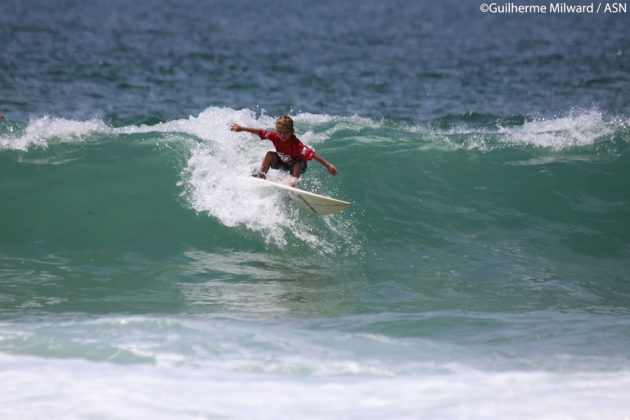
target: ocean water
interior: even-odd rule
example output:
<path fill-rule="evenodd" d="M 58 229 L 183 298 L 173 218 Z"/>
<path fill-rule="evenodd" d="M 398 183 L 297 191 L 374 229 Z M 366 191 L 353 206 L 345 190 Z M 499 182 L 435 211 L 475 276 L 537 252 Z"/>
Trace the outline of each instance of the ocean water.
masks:
<path fill-rule="evenodd" d="M 626 14 L 501 15 L 480 13 L 480 1 L 263 1 L 32 1 L 4 0 L 0 17 L 0 130 L 0 418 L 516 418 L 622 419 L 630 417 L 630 100 L 630 17 Z M 298 136 L 340 169 L 335 178 L 314 161 L 302 179 L 302 187 L 353 202 L 350 211 L 316 218 L 256 189 L 248 179 L 270 146 L 247 134 L 228 131 L 232 123 L 272 129 L 276 115 L 292 114 Z"/>

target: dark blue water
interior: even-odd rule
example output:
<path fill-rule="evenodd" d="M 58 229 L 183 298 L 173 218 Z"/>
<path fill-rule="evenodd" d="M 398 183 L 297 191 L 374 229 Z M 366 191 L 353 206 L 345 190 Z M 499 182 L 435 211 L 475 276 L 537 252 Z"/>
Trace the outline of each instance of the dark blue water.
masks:
<path fill-rule="evenodd" d="M 630 381 L 630 166 L 630 19 L 627 14 L 483 14 L 475 1 L 303 2 L 277 1 L 3 1 L 0 12 L 0 110 L 7 118 L 0 122 L 0 417 L 298 418 L 302 417 L 455 418 L 624 418 L 630 411 L 626 396 Z M 277 197 L 261 194 L 248 180 L 270 146 L 247 134 L 229 132 L 230 123 L 272 129 L 276 115 L 292 114 L 299 137 L 340 168 L 336 178 L 314 161 L 302 179 L 303 188 L 352 201 L 352 209 L 330 217 L 310 217 Z"/>
<path fill-rule="evenodd" d="M 219 1 L 145 2 L 24 1 L 4 1 L 0 25 L 0 77 L 3 111 L 17 120 L 36 115 L 83 117 L 101 116 L 116 125 L 140 121 L 153 122 L 194 115 L 211 105 L 265 110 L 273 116 L 290 110 L 338 115 L 354 115 L 415 121 L 468 113 L 502 115 L 560 115 L 572 109 L 594 107 L 617 114 L 627 114 L 630 61 L 628 15 L 483 15 L 476 1 L 452 2 L 397 1 L 385 2 L 261 2 Z"/>

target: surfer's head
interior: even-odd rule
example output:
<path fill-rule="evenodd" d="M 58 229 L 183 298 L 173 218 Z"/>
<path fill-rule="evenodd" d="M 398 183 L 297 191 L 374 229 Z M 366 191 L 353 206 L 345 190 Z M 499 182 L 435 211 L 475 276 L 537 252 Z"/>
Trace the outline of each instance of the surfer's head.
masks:
<path fill-rule="evenodd" d="M 287 115 L 284 115 L 276 119 L 276 130 L 280 138 L 284 141 L 288 141 L 294 134 L 293 122 L 292 118 Z"/>

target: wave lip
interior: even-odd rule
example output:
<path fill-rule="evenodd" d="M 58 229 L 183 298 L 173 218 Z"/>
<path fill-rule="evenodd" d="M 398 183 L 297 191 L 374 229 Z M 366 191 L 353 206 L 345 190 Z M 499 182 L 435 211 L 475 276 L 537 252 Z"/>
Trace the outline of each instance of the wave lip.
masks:
<path fill-rule="evenodd" d="M 42 148 L 47 148 L 52 141 L 63 143 L 80 142 L 84 141 L 86 137 L 96 132 L 109 132 L 110 129 L 102 120 L 94 119 L 86 121 L 79 121 L 45 116 L 30 121 L 23 130 L 9 130 L 12 135 L 0 137 L 0 150 L 11 150 L 28 151 L 31 147 Z"/>
<path fill-rule="evenodd" d="M 456 118 L 450 116 L 431 124 L 417 126 L 412 129 L 427 138 L 432 144 L 444 144 L 454 150 L 477 150 L 483 152 L 506 150 L 522 150 L 526 148 L 532 148 L 553 153 L 563 152 L 575 149 L 584 149 L 594 145 L 618 133 L 627 134 L 628 124 L 618 119 L 607 119 L 602 112 L 596 109 L 584 111 L 573 111 L 564 116 L 548 118 L 530 118 L 521 116 L 506 118 L 485 115 L 473 117 L 463 116 Z"/>
<path fill-rule="evenodd" d="M 419 134 L 431 142 L 445 143 L 457 149 L 463 147 L 467 149 L 492 150 L 497 144 L 504 146 L 532 146 L 557 152 L 571 148 L 590 146 L 602 138 L 622 130 L 627 130 L 630 125 L 630 119 L 606 119 L 603 113 L 596 109 L 572 111 L 565 116 L 546 118 L 511 117 L 507 118 L 475 113 L 458 116 L 446 116 L 432 122 L 413 125 L 398 124 L 356 116 L 338 116 L 325 114 L 299 113 L 293 116 L 298 128 L 298 136 L 308 144 L 324 143 L 342 132 L 353 134 L 365 130 L 384 130 L 394 136 L 393 140 L 404 140 Z M 31 147 L 46 148 L 53 140 L 62 143 L 80 142 L 93 133 L 102 133 L 115 135 L 153 133 L 174 133 L 187 134 L 207 143 L 221 144 L 225 147 L 232 142 L 240 150 L 256 142 L 234 142 L 235 139 L 245 140 L 245 134 L 236 135 L 227 129 L 232 122 L 264 128 L 274 128 L 274 118 L 262 112 L 258 116 L 253 110 L 245 109 L 237 110 L 224 107 L 209 107 L 198 115 L 152 125 L 130 125 L 122 127 L 110 127 L 100 119 L 81 121 L 47 116 L 29 121 L 23 129 L 11 128 L 0 137 L 0 149 L 26 151 Z"/>
<path fill-rule="evenodd" d="M 591 110 L 584 113 L 572 113 L 564 117 L 549 119 L 537 119 L 525 122 L 521 127 L 507 128 L 499 127 L 500 141 L 511 144 L 520 145 L 526 145 L 548 149 L 556 152 L 572 148 L 590 146 L 603 137 L 610 135 L 614 131 L 605 120 L 602 113 L 596 110 Z"/>

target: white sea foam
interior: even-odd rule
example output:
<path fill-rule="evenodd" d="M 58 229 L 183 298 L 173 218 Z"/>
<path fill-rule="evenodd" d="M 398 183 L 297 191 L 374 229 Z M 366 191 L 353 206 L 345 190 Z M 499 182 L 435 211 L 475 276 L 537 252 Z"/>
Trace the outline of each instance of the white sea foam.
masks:
<path fill-rule="evenodd" d="M 380 128 L 383 124 L 383 120 L 374 120 L 369 118 L 361 117 L 357 115 L 351 116 L 333 116 L 326 114 L 300 113 L 292 117 L 297 124 L 301 124 L 306 126 L 323 125 L 333 123 L 340 125 L 342 129 L 350 129 L 359 130 L 367 127 L 372 128 Z"/>
<path fill-rule="evenodd" d="M 630 409 L 626 393 L 630 383 L 630 372 L 566 373 L 511 371 L 498 372 L 477 370 L 461 365 L 446 365 L 441 372 L 395 374 L 362 368 L 362 363 L 330 366 L 332 372 L 312 375 L 300 370 L 288 369 L 274 373 L 247 371 L 224 372 L 201 366 L 177 366 L 176 359 L 169 365 L 118 365 L 73 359 L 51 359 L 0 354 L 0 416 L 4 418 L 78 418 L 93 417 L 116 418 L 201 418 L 205 417 L 268 418 L 342 417 L 349 418 L 511 418 L 517 419 L 594 418 L 624 418 Z M 335 374 L 332 369 L 343 368 Z"/>
<path fill-rule="evenodd" d="M 469 364 L 470 350 L 445 341 L 410 337 L 385 337 L 375 333 L 343 332 L 328 328 L 309 328 L 300 322 L 278 322 L 226 317 L 164 317 L 130 316 L 83 318 L 70 316 L 22 323 L 0 322 L 0 418 L 78 418 L 93 417 L 116 418 L 192 418 L 225 416 L 239 418 L 363 417 L 376 418 L 622 418 L 630 409 L 627 393 L 630 381 L 627 359 L 603 358 L 594 362 L 590 358 L 562 355 L 556 361 L 564 367 L 532 370 L 520 369 L 518 360 L 506 355 L 475 355 Z M 497 368 L 475 366 L 474 359 L 498 357 Z"/>
<path fill-rule="evenodd" d="M 237 110 L 224 107 L 209 107 L 198 115 L 153 125 L 133 125 L 116 128 L 109 127 L 101 120 L 78 121 L 46 116 L 31 120 L 23 131 L 0 137 L 0 149 L 27 150 L 31 147 L 47 147 L 51 142 L 81 142 L 92 133 L 119 134 L 132 134 L 158 132 L 163 133 L 185 133 L 222 148 L 225 153 L 232 149 L 240 153 L 246 148 L 255 148 L 252 141 L 246 143 L 242 140 L 252 135 L 231 133 L 228 129 L 230 124 L 236 122 L 245 125 L 273 129 L 274 117 L 262 113 L 258 115 L 253 110 L 245 109 Z M 570 111 L 567 115 L 551 118 L 538 118 L 525 122 L 522 126 L 506 126 L 498 125 L 495 129 L 471 127 L 464 123 L 445 130 L 424 124 L 400 127 L 403 138 L 415 133 L 438 146 L 443 144 L 456 149 L 463 147 L 470 149 L 492 150 L 497 144 L 510 145 L 526 145 L 558 151 L 592 145 L 599 139 L 612 133 L 617 125 L 627 128 L 630 122 L 619 120 L 606 120 L 600 110 Z M 293 116 L 299 136 L 305 143 L 315 146 L 324 142 L 340 130 L 357 131 L 367 128 L 377 129 L 383 127 L 384 121 L 356 116 L 337 116 L 325 114 L 299 113 Z M 387 139 L 393 141 L 401 140 L 396 138 Z M 370 142 L 380 141 L 376 138 Z"/>
<path fill-rule="evenodd" d="M 543 150 L 547 150 L 553 153 L 591 146 L 619 128 L 627 129 L 627 124 L 614 119 L 607 120 L 599 109 L 573 111 L 563 116 L 548 118 L 537 118 L 530 120 L 519 126 L 506 126 L 499 124 L 495 127 L 476 127 L 463 123 L 446 129 L 436 128 L 429 124 L 414 125 L 407 130 L 411 133 L 418 134 L 423 140 L 428 141 L 421 147 L 431 149 L 446 147 L 452 150 L 470 150 L 491 151 L 498 149 L 532 147 Z"/>
<path fill-rule="evenodd" d="M 605 121 L 601 112 L 596 110 L 590 110 L 585 112 L 575 112 L 563 117 L 548 119 L 537 119 L 525 122 L 521 127 L 503 128 L 499 126 L 500 141 L 512 144 L 524 144 L 558 151 L 578 147 L 589 146 L 593 144 L 599 139 L 613 132 Z"/>
<path fill-rule="evenodd" d="M 262 191 L 248 176 L 260 166 L 265 153 L 274 147 L 268 142 L 264 142 L 249 133 L 234 133 L 229 130 L 230 124 L 235 123 L 258 128 L 274 128 L 274 118 L 264 115 L 256 116 L 252 111 L 246 110 L 237 111 L 226 108 L 208 108 L 197 117 L 150 127 L 162 131 L 175 130 L 192 134 L 203 140 L 199 143 L 191 146 L 191 154 L 182 175 L 188 201 L 197 212 L 209 214 L 226 226 L 233 227 L 241 226 L 261 234 L 265 241 L 283 247 L 293 237 L 323 252 L 334 251 L 336 246 L 328 238 L 342 225 L 335 225 L 332 229 L 323 224 L 315 225 L 313 219 L 304 217 L 294 208 L 282 204 L 280 194 Z M 308 144 L 309 140 L 324 141 L 313 135 L 301 136 L 304 142 Z M 274 179 L 280 176 L 274 171 L 270 171 L 269 178 Z M 320 169 L 315 162 L 309 170 L 314 172 Z M 296 116 L 296 125 L 301 120 Z M 326 229 L 322 235 L 321 228 Z"/>
<path fill-rule="evenodd" d="M 46 148 L 52 140 L 60 143 L 79 142 L 84 141 L 87 136 L 95 132 L 106 132 L 110 130 L 103 121 L 99 120 L 78 121 L 61 118 L 55 118 L 46 116 L 41 118 L 31 120 L 28 124 L 24 131 L 11 136 L 0 137 L 0 150 L 20 150 L 25 151 L 32 147 Z"/>

